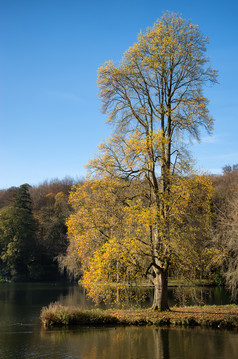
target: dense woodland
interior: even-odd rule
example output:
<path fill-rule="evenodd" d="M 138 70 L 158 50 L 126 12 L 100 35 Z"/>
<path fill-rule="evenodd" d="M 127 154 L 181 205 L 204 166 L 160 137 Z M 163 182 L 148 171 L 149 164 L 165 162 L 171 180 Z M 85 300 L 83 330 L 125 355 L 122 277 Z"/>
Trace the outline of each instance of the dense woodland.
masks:
<path fill-rule="evenodd" d="M 63 279 L 76 280 L 81 277 L 81 265 L 79 260 L 80 256 L 74 249 L 73 243 L 69 244 L 67 233 L 67 221 L 73 210 L 69 202 L 69 193 L 75 193 L 75 188 L 83 188 L 88 182 L 83 180 L 78 183 L 72 179 L 54 180 L 32 187 L 25 183 L 18 188 L 14 187 L 0 191 L 0 243 L 1 249 L 0 270 L 2 280 L 12 280 L 16 281 L 29 280 L 34 281 Z M 171 269 L 171 275 L 178 276 L 184 275 L 187 279 L 199 278 L 203 277 L 209 279 L 216 285 L 227 285 L 235 297 L 237 291 L 238 275 L 237 267 L 238 255 L 237 235 L 238 231 L 238 165 L 224 167 L 222 175 L 207 176 L 212 183 L 212 196 L 209 204 L 210 208 L 209 230 L 205 241 L 202 234 L 196 233 L 200 247 L 201 258 L 208 245 L 220 249 L 222 254 L 216 264 L 204 263 L 204 267 L 194 272 L 186 272 L 186 268 L 177 265 Z M 96 198 L 92 201 L 92 205 L 103 208 L 102 198 Z M 193 263 L 194 269 L 202 264 L 202 258 L 199 262 Z M 114 215 L 118 215 L 114 202 L 109 210 L 115 209 Z M 190 219 L 195 220 L 196 214 L 191 215 L 191 206 L 189 212 Z M 124 195 L 121 188 L 120 196 Z M 197 256 L 193 260 L 198 261 Z"/>
<path fill-rule="evenodd" d="M 57 180 L 46 182 L 37 187 L 24 184 L 18 188 L 14 187 L 0 191 L 0 243 L 1 253 L 0 257 L 1 277 L 5 279 L 22 280 L 51 280 L 60 279 L 62 275 L 59 270 L 58 261 L 59 256 L 64 255 L 68 245 L 66 220 L 71 211 L 68 201 L 69 192 L 74 182 L 72 179 L 65 179 L 61 181 Z"/>

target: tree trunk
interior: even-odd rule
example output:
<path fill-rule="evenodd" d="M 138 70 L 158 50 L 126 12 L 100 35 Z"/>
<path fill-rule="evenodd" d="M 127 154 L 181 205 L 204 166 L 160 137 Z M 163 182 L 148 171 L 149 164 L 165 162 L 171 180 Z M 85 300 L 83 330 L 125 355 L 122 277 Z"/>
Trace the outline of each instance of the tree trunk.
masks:
<path fill-rule="evenodd" d="M 155 310 L 163 311 L 165 310 L 169 310 L 168 301 L 168 270 L 166 269 L 161 269 L 159 272 L 158 269 L 155 273 L 155 278 L 153 279 L 154 289 L 154 295 L 152 308 Z"/>

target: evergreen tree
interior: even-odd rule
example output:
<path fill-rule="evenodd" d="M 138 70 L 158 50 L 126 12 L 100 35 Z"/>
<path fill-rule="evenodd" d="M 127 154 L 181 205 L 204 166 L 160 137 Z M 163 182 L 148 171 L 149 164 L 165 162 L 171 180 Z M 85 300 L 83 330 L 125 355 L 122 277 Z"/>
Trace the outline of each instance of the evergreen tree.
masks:
<path fill-rule="evenodd" d="M 29 191 L 29 190 L 31 186 L 28 184 L 24 184 L 22 185 L 21 185 L 17 193 L 16 199 L 15 199 L 14 203 L 14 207 L 20 209 L 25 209 L 28 213 L 32 213 L 32 204 L 31 197 Z"/>
<path fill-rule="evenodd" d="M 29 192 L 30 185 L 24 184 L 19 188 L 13 207 L 8 207 L 3 209 L 0 214 L 0 227 L 1 255 L 2 266 L 7 269 L 10 275 L 14 277 L 24 278 L 34 278 L 35 274 L 33 269 L 36 258 L 36 237 L 37 223 L 33 216 L 31 208 L 31 198 Z"/>

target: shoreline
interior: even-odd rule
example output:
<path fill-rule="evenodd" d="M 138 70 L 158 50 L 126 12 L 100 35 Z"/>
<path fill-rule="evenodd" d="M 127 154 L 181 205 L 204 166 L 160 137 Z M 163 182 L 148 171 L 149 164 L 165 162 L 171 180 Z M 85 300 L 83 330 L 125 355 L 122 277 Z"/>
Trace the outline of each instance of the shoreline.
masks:
<path fill-rule="evenodd" d="M 210 306 L 199 306 L 177 307 L 173 307 L 168 311 L 161 312 L 150 309 L 107 309 L 109 310 L 95 309 L 87 310 L 76 307 L 69 307 L 63 306 L 58 303 L 53 303 L 46 307 L 42 308 L 40 319 L 42 323 L 45 327 L 80 326 L 132 326 L 149 326 L 188 327 L 195 327 L 195 326 L 211 328 L 234 329 L 238 329 L 238 305 Z"/>

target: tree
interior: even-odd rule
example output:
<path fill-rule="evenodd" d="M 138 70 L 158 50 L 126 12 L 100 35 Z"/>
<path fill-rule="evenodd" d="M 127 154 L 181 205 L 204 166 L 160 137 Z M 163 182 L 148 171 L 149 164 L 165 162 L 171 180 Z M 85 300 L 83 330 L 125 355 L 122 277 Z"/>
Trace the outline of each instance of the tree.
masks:
<path fill-rule="evenodd" d="M 70 245 L 71 257 L 76 256 L 82 265 L 83 277 L 83 282 L 89 295 L 95 300 L 119 299 L 113 297 L 112 283 L 114 289 L 116 284 L 117 289 L 124 290 L 127 283 L 143 276 L 143 271 L 141 268 L 147 266 L 143 263 L 148 262 L 146 255 L 149 255 L 149 246 L 143 239 L 144 235 L 148 230 L 148 223 L 153 215 L 148 207 L 148 200 L 144 197 L 140 189 L 143 188 L 143 183 L 127 182 L 121 180 L 105 178 L 91 181 L 86 181 L 83 185 L 75 187 L 70 196 L 70 202 L 74 210 L 67 223 L 68 227 L 68 234 L 70 238 Z"/>
<path fill-rule="evenodd" d="M 4 265 L 10 272 L 11 276 L 29 277 L 33 278 L 35 274 L 33 273 L 32 269 L 34 265 L 36 250 L 36 237 L 37 223 L 33 216 L 31 206 L 31 199 L 29 193 L 30 186 L 27 184 L 23 184 L 18 190 L 13 207 L 6 207 L 1 210 L 0 217 L 0 228 L 1 250 L 1 260 Z"/>
<path fill-rule="evenodd" d="M 226 231 L 224 234 L 226 239 L 224 243 L 224 246 L 227 252 L 227 257 L 225 263 L 225 273 L 224 273 L 226 284 L 231 292 L 233 300 L 237 298 L 238 290 L 238 197 L 237 192 L 235 196 L 230 204 L 229 215 L 226 219 L 226 226 L 222 229 Z"/>
<path fill-rule="evenodd" d="M 71 258 L 75 258 L 82 264 L 82 268 L 84 272 L 88 270 L 92 257 L 96 251 L 100 251 L 105 242 L 115 239 L 116 234 L 119 241 L 118 235 L 119 231 L 123 233 L 123 223 L 122 219 L 123 215 L 123 205 L 118 201 L 119 191 L 122 195 L 123 184 L 115 180 L 100 180 L 98 181 L 87 181 L 83 184 L 74 187 L 70 196 L 70 203 L 74 210 L 74 212 L 69 218 L 67 222 L 68 230 L 68 235 L 70 239 L 70 245 L 68 249 L 68 252 Z M 95 267 L 95 274 L 97 271 Z"/>
<path fill-rule="evenodd" d="M 101 145 L 101 155 L 91 163 L 91 169 L 96 169 L 100 175 L 107 175 L 129 179 L 137 176 L 147 181 L 156 211 L 157 219 L 153 225 L 152 236 L 154 255 L 147 272 L 155 288 L 154 302 L 153 307 L 163 310 L 168 308 L 167 297 L 167 280 L 168 270 L 171 260 L 171 231 L 169 225 L 169 221 L 174 201 L 171 190 L 172 185 L 178 175 L 183 175 L 187 170 L 186 150 L 184 145 L 187 134 L 199 140 L 200 128 L 205 128 L 209 133 L 212 129 L 213 121 L 208 112 L 208 101 L 203 94 L 203 86 L 207 83 L 216 83 L 217 73 L 208 65 L 209 61 L 205 54 L 208 41 L 201 33 L 198 27 L 172 13 L 167 13 L 144 34 L 140 34 L 137 42 L 125 53 L 120 65 L 116 66 L 113 62 L 109 61 L 99 69 L 98 82 L 103 111 L 109 114 L 109 122 L 114 126 L 116 134 L 109 144 Z"/>
<path fill-rule="evenodd" d="M 14 203 L 14 207 L 18 209 L 23 209 L 27 211 L 28 213 L 32 213 L 32 202 L 29 190 L 31 186 L 28 184 L 24 184 L 20 186 L 17 192 L 17 194 Z"/>
<path fill-rule="evenodd" d="M 157 217 L 157 208 L 149 195 L 148 184 L 144 181 L 124 181 L 120 179 L 105 178 L 86 182 L 82 185 L 75 187 L 70 196 L 70 201 L 74 211 L 67 222 L 70 241 L 70 255 L 71 259 L 77 258 L 82 265 L 83 283 L 89 295 L 95 300 L 117 301 L 125 298 L 124 294 L 127 288 L 128 283 L 134 283 L 148 276 L 154 257 L 153 227 Z M 207 264 L 212 262 L 215 251 L 208 247 L 208 239 L 210 216 L 211 183 L 206 176 L 194 176 L 190 178 L 178 178 L 171 187 L 173 198 L 179 193 L 169 220 L 171 234 L 170 249 L 171 270 L 177 273 L 190 274 L 190 278 L 206 271 Z"/>
<path fill-rule="evenodd" d="M 0 209 L 9 205 L 12 205 L 15 199 L 16 194 L 18 189 L 17 187 L 12 187 L 5 190 L 0 190 Z"/>
<path fill-rule="evenodd" d="M 89 163 L 89 172 L 95 179 L 143 183 L 144 193 L 136 198 L 136 202 L 129 206 L 134 224 L 133 228 L 136 240 L 140 236 L 140 241 L 133 241 L 141 246 L 142 240 L 149 253 L 144 255 L 144 272 L 154 285 L 154 309 L 164 310 L 168 309 L 167 290 L 168 270 L 172 262 L 176 247 L 175 243 L 176 235 L 174 224 L 180 216 L 178 202 L 187 200 L 181 180 L 190 173 L 189 153 L 186 149 L 189 136 L 198 139 L 201 127 L 210 132 L 213 126 L 213 119 L 209 116 L 208 101 L 203 94 L 203 86 L 207 83 L 216 83 L 217 74 L 209 65 L 209 61 L 205 54 L 208 41 L 194 25 L 173 13 L 167 13 L 143 34 L 139 34 L 137 43 L 129 48 L 118 66 L 110 60 L 99 69 L 98 80 L 102 109 L 109 117 L 108 122 L 114 127 L 114 133 L 110 139 L 99 147 L 99 155 Z M 89 216 L 86 220 L 93 222 L 93 217 Z M 118 239 L 115 234 L 115 244 Z"/>
<path fill-rule="evenodd" d="M 37 242 L 39 257 L 39 268 L 41 272 L 41 279 L 50 279 L 54 280 L 59 278 L 61 270 L 59 267 L 59 257 L 64 256 L 68 245 L 66 220 L 70 213 L 70 207 L 68 204 L 68 198 L 70 189 L 75 181 L 72 179 L 67 177 L 62 180 L 54 179 L 50 181 L 46 181 L 37 187 L 32 187 L 30 191 L 33 207 L 33 213 L 38 222 Z"/>
<path fill-rule="evenodd" d="M 238 174 L 237 165 L 225 166 L 223 169 L 223 175 L 213 177 L 213 179 L 215 186 L 215 192 L 213 198 L 213 239 L 217 247 L 223 248 L 224 255 L 218 269 L 219 271 L 220 280 L 225 279 L 225 284 L 231 292 L 233 300 L 237 298 L 238 288 L 238 239 L 237 235 L 238 223 Z"/>
<path fill-rule="evenodd" d="M 44 206 L 41 207 L 40 211 L 37 211 L 37 217 L 39 224 L 39 241 L 42 247 L 43 252 L 48 258 L 50 264 L 59 254 L 64 254 L 67 248 L 68 242 L 67 237 L 67 233 L 66 220 L 70 213 L 70 209 L 68 205 L 68 196 L 63 193 L 64 192 L 59 192 L 54 196 L 51 192 L 46 195 Z"/>
<path fill-rule="evenodd" d="M 20 276 L 24 280 L 24 276 L 33 279 L 55 279 L 59 277 L 58 258 L 64 256 L 68 245 L 66 219 L 70 213 L 70 207 L 68 203 L 69 190 L 75 181 L 69 177 L 62 180 L 55 179 L 49 182 L 47 181 L 37 187 L 32 187 L 27 184 L 22 185 L 18 188 L 13 187 L 7 190 L 0 191 L 0 226 L 0 247 L 1 251 L 0 256 L 0 269 L 3 276 L 11 276 L 10 272 Z"/>

